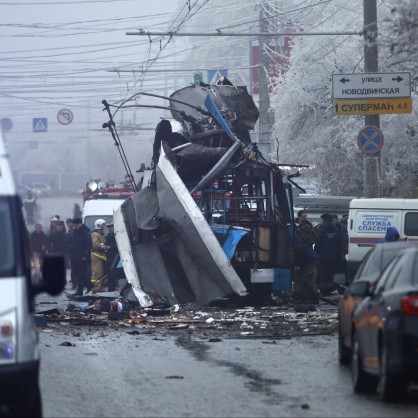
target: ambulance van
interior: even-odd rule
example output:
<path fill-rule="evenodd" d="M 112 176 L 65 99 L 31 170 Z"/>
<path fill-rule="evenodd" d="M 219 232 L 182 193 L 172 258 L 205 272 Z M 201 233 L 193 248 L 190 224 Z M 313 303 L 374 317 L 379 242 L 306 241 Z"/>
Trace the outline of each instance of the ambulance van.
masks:
<path fill-rule="evenodd" d="M 391 226 L 398 229 L 400 236 L 400 240 L 418 240 L 418 199 L 380 198 L 362 198 L 351 200 L 347 225 L 349 238 L 348 253 L 347 259 L 350 276 L 356 271 L 362 260 L 369 250 L 385 236 L 387 228 Z"/>
<path fill-rule="evenodd" d="M 22 212 L 22 203 L 17 193 L 4 143 L 0 133 L 0 228 L 1 232 L 0 249 L 0 416 L 23 417 L 42 417 L 42 404 L 39 383 L 39 344 L 37 330 L 34 317 L 34 296 L 41 292 L 47 292 L 51 295 L 58 295 L 65 286 L 65 266 L 63 256 L 53 256 L 44 259 L 41 280 L 34 285 L 31 276 L 31 266 L 27 239 L 28 235 Z"/>

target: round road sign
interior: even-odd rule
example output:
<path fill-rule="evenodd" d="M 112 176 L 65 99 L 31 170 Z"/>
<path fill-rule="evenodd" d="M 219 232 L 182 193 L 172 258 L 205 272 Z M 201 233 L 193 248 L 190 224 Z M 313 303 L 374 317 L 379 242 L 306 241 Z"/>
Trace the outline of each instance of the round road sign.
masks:
<path fill-rule="evenodd" d="M 58 122 L 63 125 L 67 125 L 71 123 L 73 120 L 73 114 L 70 110 L 66 109 L 63 109 L 58 112 L 57 117 Z"/>
<path fill-rule="evenodd" d="M 373 154 L 379 152 L 383 146 L 384 142 L 384 138 L 383 134 L 377 127 L 371 126 L 367 126 L 360 131 L 357 138 L 357 143 L 360 150 L 366 154 Z"/>
<path fill-rule="evenodd" d="M 12 120 L 8 118 L 2 118 L 0 121 L 1 130 L 4 132 L 7 132 L 11 130 L 13 126 Z"/>

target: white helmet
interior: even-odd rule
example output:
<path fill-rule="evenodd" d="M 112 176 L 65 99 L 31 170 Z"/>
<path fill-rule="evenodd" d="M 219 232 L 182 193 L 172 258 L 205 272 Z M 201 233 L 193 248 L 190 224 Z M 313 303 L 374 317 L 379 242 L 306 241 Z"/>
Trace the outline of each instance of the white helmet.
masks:
<path fill-rule="evenodd" d="M 106 223 L 106 221 L 102 219 L 97 219 L 95 222 L 95 229 L 101 229 Z"/>

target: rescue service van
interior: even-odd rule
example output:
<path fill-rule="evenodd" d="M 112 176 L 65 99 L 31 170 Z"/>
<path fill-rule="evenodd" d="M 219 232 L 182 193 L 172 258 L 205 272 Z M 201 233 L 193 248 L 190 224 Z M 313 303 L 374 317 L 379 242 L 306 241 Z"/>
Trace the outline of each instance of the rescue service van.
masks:
<path fill-rule="evenodd" d="M 340 220 L 348 215 L 350 201 L 356 198 L 356 196 L 334 196 L 322 195 L 300 194 L 293 197 L 293 202 L 294 216 L 297 221 L 298 217 L 297 215 L 300 210 L 307 211 L 308 219 L 311 223 L 315 222 L 320 223 L 322 222 L 321 215 L 325 213 L 336 214 Z"/>
<path fill-rule="evenodd" d="M 351 200 L 347 225 L 349 238 L 348 255 L 348 267 L 349 271 L 354 272 L 358 267 L 362 260 L 369 250 L 385 236 L 388 227 L 396 227 L 400 235 L 400 240 L 418 240 L 418 199 L 380 198 L 363 198 Z"/>
<path fill-rule="evenodd" d="M 22 211 L 22 204 L 17 192 L 5 147 L 0 133 L 0 228 L 1 232 L 0 249 L 0 416 L 33 417 L 42 417 L 42 405 L 39 384 L 39 344 L 37 330 L 34 318 L 34 295 L 45 291 L 52 295 L 58 295 L 65 286 L 65 265 L 63 256 L 51 256 L 43 260 L 42 277 L 36 284 L 32 283 L 30 258 L 28 248 L 27 231 Z"/>
<path fill-rule="evenodd" d="M 119 208 L 126 198 L 130 196 L 130 193 L 118 194 L 119 195 L 112 194 L 112 195 L 104 193 L 105 194 L 101 194 L 93 195 L 90 199 L 85 201 L 83 206 L 82 215 L 82 221 L 90 230 L 94 230 L 94 224 L 97 219 L 102 219 L 106 221 L 106 224 L 113 223 L 113 215 L 115 211 Z"/>

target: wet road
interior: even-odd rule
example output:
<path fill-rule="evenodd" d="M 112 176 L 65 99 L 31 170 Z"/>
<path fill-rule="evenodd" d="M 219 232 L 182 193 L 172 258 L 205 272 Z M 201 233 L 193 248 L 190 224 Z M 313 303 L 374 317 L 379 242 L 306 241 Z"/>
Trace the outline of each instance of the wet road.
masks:
<path fill-rule="evenodd" d="M 280 340 L 211 339 L 204 335 L 182 331 L 141 330 L 138 334 L 122 330 L 62 327 L 51 332 L 41 332 L 41 384 L 44 402 L 44 416 L 52 417 L 244 417 L 416 417 L 418 413 L 418 390 L 411 390 L 405 405 L 384 405 L 375 396 L 358 396 L 352 392 L 348 370 L 339 366 L 336 360 L 337 341 L 335 336 L 300 337 Z M 62 343 L 70 343 L 76 346 L 67 346 Z"/>
<path fill-rule="evenodd" d="M 359 396 L 353 393 L 348 370 L 339 366 L 337 359 L 337 336 L 297 337 L 273 340 L 269 339 L 215 338 L 207 333 L 181 329 L 172 331 L 143 326 L 137 329 L 120 325 L 113 327 L 73 326 L 63 321 L 40 331 L 41 361 L 41 384 L 43 395 L 45 417 L 258 417 L 418 417 L 418 390 L 411 390 L 404 405 L 384 405 L 375 396 Z M 73 204 L 82 202 L 78 196 L 40 199 L 41 220 L 46 230 L 51 215 L 58 214 L 64 219 L 71 216 Z M 47 300 L 43 295 L 37 299 Z"/>

